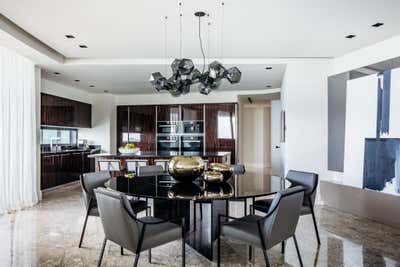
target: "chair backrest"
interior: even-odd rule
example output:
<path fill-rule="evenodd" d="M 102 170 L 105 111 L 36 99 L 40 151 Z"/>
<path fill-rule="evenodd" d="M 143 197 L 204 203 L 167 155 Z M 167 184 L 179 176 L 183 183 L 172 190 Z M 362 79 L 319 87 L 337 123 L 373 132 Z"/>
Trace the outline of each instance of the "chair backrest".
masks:
<path fill-rule="evenodd" d="M 142 159 L 136 160 L 138 159 L 129 159 L 125 161 L 126 165 L 126 168 L 128 172 L 137 172 L 137 169 L 141 166 L 147 166 L 148 164 L 148 160 Z"/>
<path fill-rule="evenodd" d="M 98 161 L 99 171 L 121 171 L 121 161 L 119 160 L 100 160 Z"/>
<path fill-rule="evenodd" d="M 104 188 L 99 188 L 95 190 L 99 212 L 105 235 L 107 239 L 131 251 L 136 252 L 137 247 L 142 225 L 142 224 L 133 219 L 137 217 L 131 208 L 129 201 L 124 194 Z"/>
<path fill-rule="evenodd" d="M 163 166 L 155 165 L 151 165 L 147 166 L 139 166 L 137 173 L 138 176 L 150 176 L 163 174 L 166 171 L 161 167 Z"/>
<path fill-rule="evenodd" d="M 263 233 L 265 237 L 266 245 L 266 250 L 294 235 L 300 215 L 304 192 L 304 188 L 300 186 L 296 186 L 276 194 L 264 221 L 262 227 Z"/>
<path fill-rule="evenodd" d="M 108 180 L 111 179 L 111 175 L 108 171 L 104 171 L 102 172 L 98 172 L 84 173 L 84 174 L 80 176 L 80 182 L 82 190 L 83 197 L 86 208 L 89 208 L 89 202 L 90 198 L 95 199 L 94 189 L 98 188 L 99 187 L 104 187 L 104 183 Z"/>
<path fill-rule="evenodd" d="M 287 173 L 286 179 L 290 181 L 292 184 L 292 186 L 302 185 L 301 186 L 305 187 L 305 190 L 304 205 L 309 206 L 309 198 L 311 199 L 312 205 L 314 205 L 318 183 L 318 174 L 314 173 L 291 170 Z"/>
<path fill-rule="evenodd" d="M 154 160 L 155 165 L 161 166 L 164 169 L 162 170 L 167 170 L 168 168 L 169 160 L 165 159 L 156 159 L 158 160 Z"/>
<path fill-rule="evenodd" d="M 245 172 L 245 166 L 241 164 L 235 164 L 237 165 L 232 165 L 234 175 L 235 174 L 244 174 Z"/>

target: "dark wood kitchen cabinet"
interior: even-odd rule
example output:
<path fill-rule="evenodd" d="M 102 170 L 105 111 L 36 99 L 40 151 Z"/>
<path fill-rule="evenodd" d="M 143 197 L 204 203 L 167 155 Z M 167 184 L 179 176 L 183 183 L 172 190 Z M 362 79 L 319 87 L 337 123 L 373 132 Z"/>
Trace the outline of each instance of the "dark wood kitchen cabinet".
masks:
<path fill-rule="evenodd" d="M 127 143 L 134 143 L 143 151 L 156 151 L 156 142 L 155 138 L 156 134 L 156 106 L 146 105 L 148 106 L 117 106 L 117 146 L 119 147 L 124 145 Z"/>
<path fill-rule="evenodd" d="M 231 162 L 233 165 L 236 161 L 235 155 L 236 151 L 236 103 L 225 103 L 221 104 L 205 104 L 205 136 L 206 152 L 216 152 L 220 151 L 225 152 L 231 152 Z"/>
<path fill-rule="evenodd" d="M 179 119 L 179 105 L 161 105 L 157 106 L 157 121 L 178 121 Z"/>
<path fill-rule="evenodd" d="M 91 172 L 95 171 L 94 159 L 88 158 L 90 152 L 84 151 L 78 151 L 74 152 L 43 153 L 41 156 L 41 190 L 50 188 L 68 183 L 74 181 L 79 180 L 79 178 L 82 173 Z"/>
<path fill-rule="evenodd" d="M 58 126 L 74 127 L 91 128 L 91 110 L 92 108 L 90 104 L 85 103 L 43 93 L 41 95 L 41 125 Z"/>
<path fill-rule="evenodd" d="M 194 120 L 199 121 L 204 119 L 204 105 L 202 104 L 184 104 L 186 105 L 181 105 L 181 120 L 186 121 L 192 121 Z"/>

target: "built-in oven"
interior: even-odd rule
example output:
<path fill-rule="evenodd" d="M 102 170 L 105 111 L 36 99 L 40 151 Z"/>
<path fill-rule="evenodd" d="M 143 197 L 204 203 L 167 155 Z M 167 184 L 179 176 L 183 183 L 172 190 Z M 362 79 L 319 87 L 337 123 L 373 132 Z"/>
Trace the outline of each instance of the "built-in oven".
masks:
<path fill-rule="evenodd" d="M 196 153 L 200 154 L 203 153 L 204 145 L 204 137 L 202 136 L 193 136 L 189 135 L 187 136 L 181 136 L 181 150 L 182 154 Z"/>
<path fill-rule="evenodd" d="M 163 136 L 157 136 L 157 149 L 158 153 L 163 154 L 163 153 L 170 154 L 174 154 L 174 153 L 178 154 L 179 152 L 179 144 L 180 146 L 179 140 L 179 136 L 173 135 L 167 135 Z"/>
<path fill-rule="evenodd" d="M 182 132 L 185 134 L 200 134 L 204 133 L 204 122 L 202 121 L 182 121 Z"/>
<path fill-rule="evenodd" d="M 179 131 L 179 122 L 177 121 L 161 121 L 157 122 L 157 133 L 160 134 L 177 134 Z"/>

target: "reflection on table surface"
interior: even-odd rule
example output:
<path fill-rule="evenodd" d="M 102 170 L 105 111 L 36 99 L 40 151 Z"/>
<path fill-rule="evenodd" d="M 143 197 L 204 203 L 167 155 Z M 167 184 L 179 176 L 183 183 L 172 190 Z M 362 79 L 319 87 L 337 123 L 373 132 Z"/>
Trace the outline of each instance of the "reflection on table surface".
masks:
<path fill-rule="evenodd" d="M 217 184 L 208 184 L 200 177 L 193 182 L 189 183 L 181 183 L 176 181 L 167 173 L 151 176 L 142 176 L 131 178 L 127 178 L 123 176 L 117 177 L 110 180 L 106 183 L 106 187 L 134 196 L 153 198 L 184 199 L 196 200 L 242 198 L 254 197 L 270 195 L 285 188 L 285 180 L 280 177 L 249 170 L 243 175 L 235 175 L 226 182 Z"/>

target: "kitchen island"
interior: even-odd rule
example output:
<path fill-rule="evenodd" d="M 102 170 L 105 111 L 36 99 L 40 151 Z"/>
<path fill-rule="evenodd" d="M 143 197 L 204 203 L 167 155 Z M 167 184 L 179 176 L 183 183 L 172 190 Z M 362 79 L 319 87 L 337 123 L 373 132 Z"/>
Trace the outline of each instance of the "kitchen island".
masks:
<path fill-rule="evenodd" d="M 227 163 L 231 163 L 231 152 L 218 151 L 216 152 L 203 152 L 205 153 L 191 152 L 180 153 L 172 152 L 149 152 L 141 151 L 134 154 L 119 154 L 121 153 L 114 154 L 104 153 L 89 155 L 88 158 L 95 158 L 96 160 L 103 159 L 117 159 L 121 160 L 121 165 L 124 166 L 124 161 L 128 159 L 144 159 L 148 160 L 150 165 L 154 165 L 154 160 L 161 159 L 169 159 L 175 156 L 180 156 L 178 155 L 187 156 L 199 156 L 206 160 L 210 162 Z"/>

